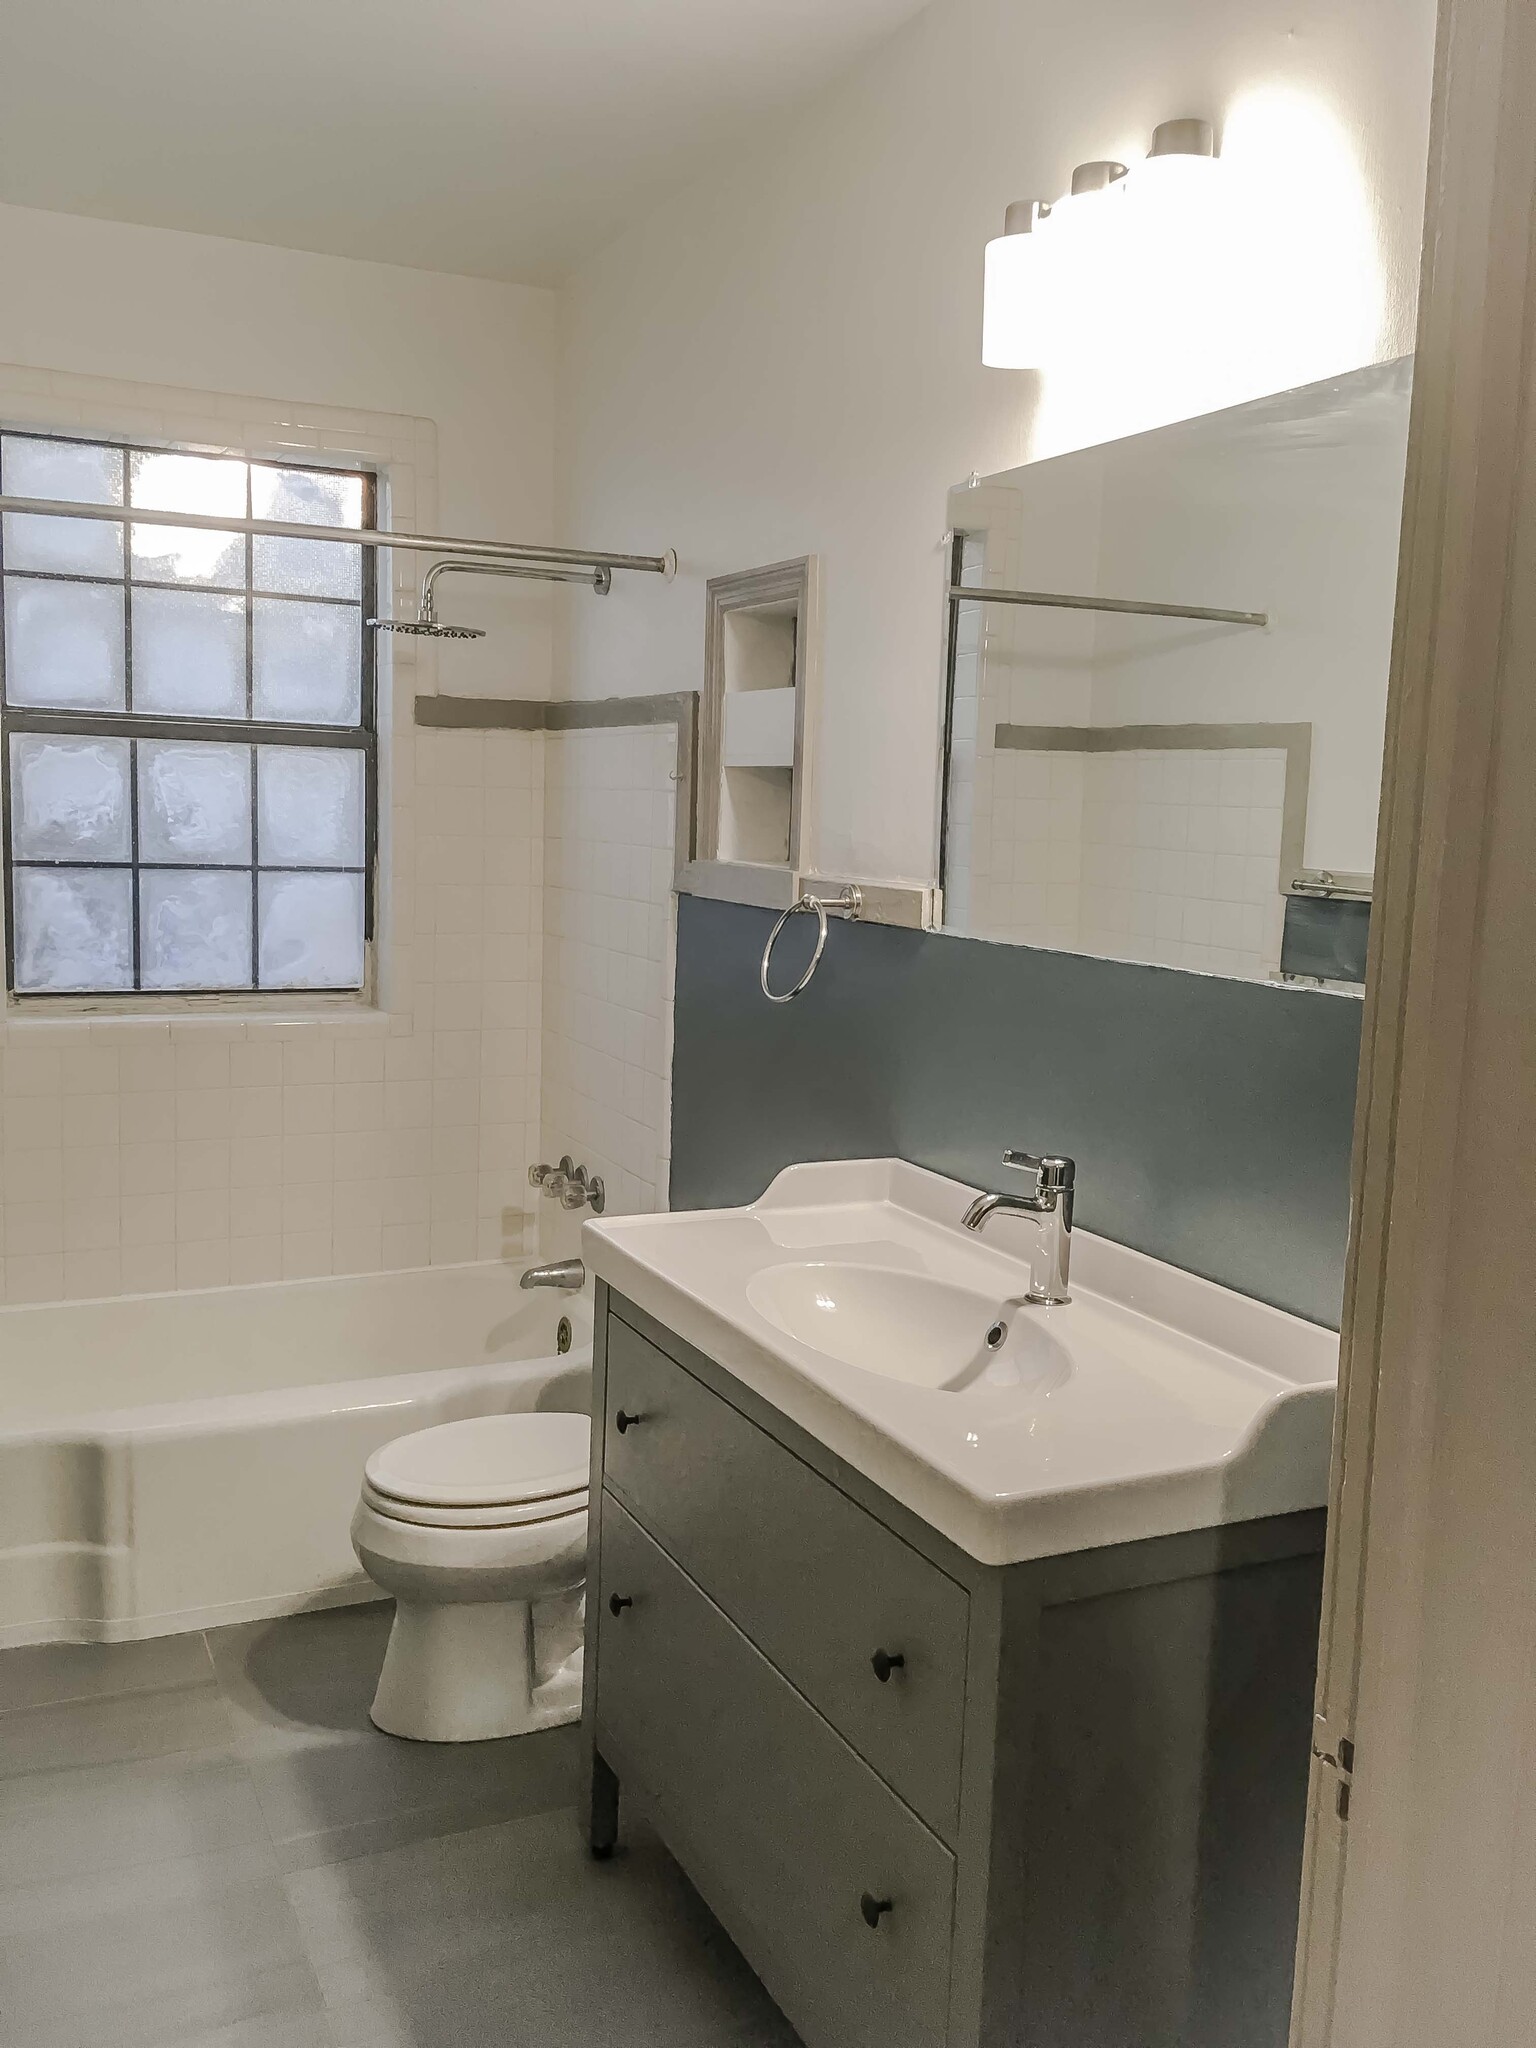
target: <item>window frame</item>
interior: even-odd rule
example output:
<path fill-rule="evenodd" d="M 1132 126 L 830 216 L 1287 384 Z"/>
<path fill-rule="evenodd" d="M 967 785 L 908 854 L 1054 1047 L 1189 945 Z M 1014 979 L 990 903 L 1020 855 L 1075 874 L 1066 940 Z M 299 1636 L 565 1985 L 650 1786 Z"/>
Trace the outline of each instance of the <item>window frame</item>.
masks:
<path fill-rule="evenodd" d="M 337 536 L 378 531 L 380 473 L 365 465 L 308 461 L 291 457 L 0 424 L 4 438 L 112 449 L 124 458 L 124 496 L 120 522 L 123 552 L 121 575 L 6 568 L 4 521 L 0 519 L 0 866 L 3 870 L 5 1001 L 11 1011 L 96 1008 L 118 1011 L 230 1008 L 283 1009 L 371 1004 L 375 992 L 380 793 L 377 636 L 366 623 L 378 614 L 378 547 L 358 540 L 360 648 L 358 723 L 343 725 L 260 719 L 254 715 L 254 599 L 352 605 L 354 600 L 256 589 L 254 581 L 255 538 L 250 529 L 252 467 L 315 472 L 358 479 L 362 488 L 361 526 L 334 528 Z M 17 860 L 12 840 L 11 737 L 23 733 L 137 740 L 202 741 L 251 747 L 251 860 L 247 863 L 144 861 L 139 860 L 138 753 L 129 749 L 130 853 L 128 862 Z M 364 756 L 363 971 L 358 984 L 265 988 L 259 984 L 259 878 L 262 873 L 359 873 L 357 869 L 258 863 L 260 746 L 332 747 Z M 12 706 L 6 686 L 5 598 L 10 575 L 40 582 L 121 590 L 124 621 L 124 709 L 108 710 Z M 20 991 L 16 986 L 15 874 L 29 868 L 130 874 L 133 988 Z M 246 716 L 240 719 L 133 711 L 133 593 L 137 588 L 243 597 Z M 246 512 L 230 516 L 244 543 L 242 583 L 208 584 L 133 576 L 131 528 L 157 524 L 153 508 L 137 513 L 129 503 L 132 457 L 143 454 L 240 461 L 246 466 Z M 141 986 L 140 875 L 147 872 L 249 872 L 252 892 L 252 981 L 240 987 L 156 989 Z"/>

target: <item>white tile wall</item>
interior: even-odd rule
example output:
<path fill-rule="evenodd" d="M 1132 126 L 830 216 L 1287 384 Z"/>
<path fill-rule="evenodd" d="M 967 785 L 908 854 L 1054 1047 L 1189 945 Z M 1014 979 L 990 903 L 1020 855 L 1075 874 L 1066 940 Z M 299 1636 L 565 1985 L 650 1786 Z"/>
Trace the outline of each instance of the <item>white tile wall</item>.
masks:
<path fill-rule="evenodd" d="M 539 1122 L 542 742 L 536 735 L 416 732 L 411 699 L 431 682 L 433 649 L 397 639 L 385 650 L 383 772 L 389 807 L 381 858 L 379 1006 L 289 1014 L 157 1008 L 134 1020 L 84 1015 L 8 1018 L 0 1028 L 0 1283 L 5 1301 L 23 1302 L 391 1268 L 519 1254 L 533 1245 L 533 1195 L 526 1182 Z M 395 523 L 430 528 L 435 520 L 435 434 L 430 422 L 0 368 L 0 421 L 257 453 L 329 454 L 386 469 Z M 411 607 L 419 563 L 396 562 L 396 608 Z"/>
<path fill-rule="evenodd" d="M 567 1152 L 605 1180 L 611 1210 L 648 1211 L 667 1206 L 674 923 L 672 889 L 677 798 L 675 730 L 664 726 L 585 730 L 546 735 L 542 1091 L 542 1155 L 552 1161 Z M 553 1255 L 573 1248 L 575 1224 L 552 1204 L 544 1203 L 544 1248 Z"/>
<path fill-rule="evenodd" d="M 1283 749 L 1226 749 L 1218 751 L 1138 751 L 1086 757 L 1082 820 L 1082 879 L 1079 944 L 1084 951 L 1249 978 L 1265 978 L 1279 963 L 1284 903 L 1278 886 L 1286 763 Z"/>
<path fill-rule="evenodd" d="M 1036 944 L 1250 978 L 1264 978 L 1278 965 L 1284 903 L 1279 891 L 1279 856 L 1286 759 L 1282 749 L 1193 750 L 1159 749 L 1114 753 L 1000 752 L 993 758 L 986 869 L 971 880 L 981 932 Z"/>

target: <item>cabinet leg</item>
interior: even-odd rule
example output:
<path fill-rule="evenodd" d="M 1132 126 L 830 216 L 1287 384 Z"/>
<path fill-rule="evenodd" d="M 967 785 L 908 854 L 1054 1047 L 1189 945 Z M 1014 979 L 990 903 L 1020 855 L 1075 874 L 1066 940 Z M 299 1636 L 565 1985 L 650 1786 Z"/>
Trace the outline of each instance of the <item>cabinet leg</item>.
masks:
<path fill-rule="evenodd" d="M 602 1756 L 594 1751 L 589 1796 L 588 1819 L 588 1841 L 592 1857 L 604 1861 L 611 1856 L 617 1843 L 619 1808 L 619 1780 Z"/>

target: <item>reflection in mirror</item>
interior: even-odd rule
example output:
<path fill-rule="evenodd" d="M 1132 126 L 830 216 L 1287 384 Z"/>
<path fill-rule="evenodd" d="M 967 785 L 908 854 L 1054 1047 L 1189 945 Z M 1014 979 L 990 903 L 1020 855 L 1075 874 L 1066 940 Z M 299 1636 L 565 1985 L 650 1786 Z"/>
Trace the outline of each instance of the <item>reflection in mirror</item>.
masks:
<path fill-rule="evenodd" d="M 952 547 L 942 868 L 945 928 L 982 937 L 1249 978 L 1359 985 L 1368 923 L 1412 365 L 1404 358 L 1190 421 L 980 479 L 950 495 Z"/>

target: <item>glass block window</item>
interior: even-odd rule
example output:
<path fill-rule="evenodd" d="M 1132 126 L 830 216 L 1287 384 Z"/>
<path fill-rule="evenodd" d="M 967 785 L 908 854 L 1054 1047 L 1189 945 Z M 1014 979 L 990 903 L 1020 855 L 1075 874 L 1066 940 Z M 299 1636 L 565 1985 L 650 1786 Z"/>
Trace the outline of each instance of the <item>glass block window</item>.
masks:
<path fill-rule="evenodd" d="M 9 986 L 16 996 L 361 989 L 367 977 L 377 799 L 373 645 L 363 623 L 374 608 L 375 551 L 361 545 L 155 523 L 156 512 L 366 530 L 375 524 L 375 482 L 368 474 L 21 433 L 0 433 L 0 493 L 122 509 L 107 519 L 8 512 L 0 524 L 0 679 Z"/>

